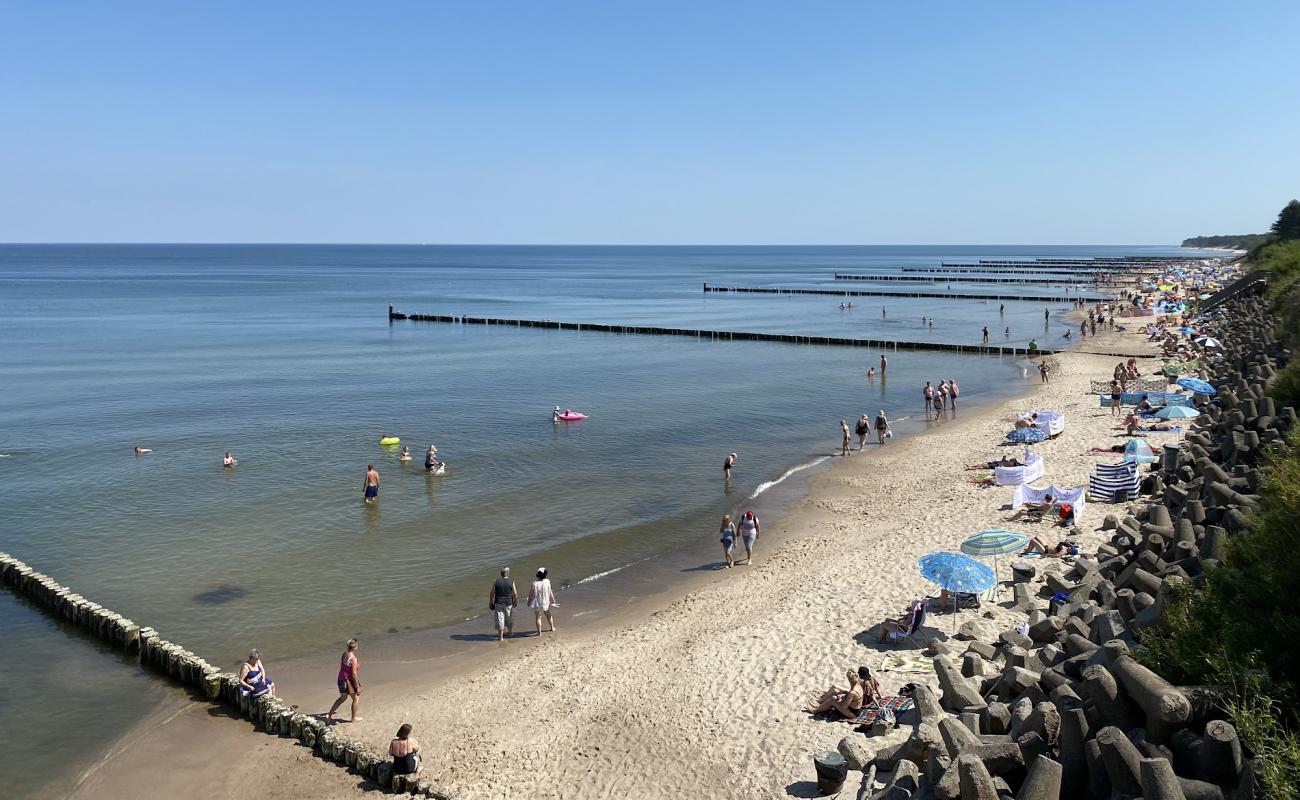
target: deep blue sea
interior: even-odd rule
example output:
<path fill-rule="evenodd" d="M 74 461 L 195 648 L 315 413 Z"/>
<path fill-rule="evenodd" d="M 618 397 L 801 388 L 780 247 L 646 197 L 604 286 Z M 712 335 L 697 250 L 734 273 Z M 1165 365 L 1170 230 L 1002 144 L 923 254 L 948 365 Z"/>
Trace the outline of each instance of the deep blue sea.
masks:
<path fill-rule="evenodd" d="M 1018 390 L 1023 373 L 1012 357 L 892 351 L 887 376 L 868 379 L 877 350 L 388 321 L 388 304 L 412 312 L 978 344 L 985 325 L 997 346 L 1059 337 L 1068 303 L 1031 302 L 886 298 L 854 298 L 849 310 L 836 297 L 704 294 L 703 285 L 944 291 L 948 280 L 925 286 L 833 282 L 833 272 L 886 272 L 950 259 L 1194 254 L 1171 248 L 1099 247 L 473 247 L 444 246 L 0 245 L 0 547 L 94 599 L 231 668 L 252 645 L 276 659 L 334 649 L 342 639 L 459 621 L 480 613 L 485 586 L 503 563 L 526 575 L 544 563 L 561 586 L 714 537 L 719 515 L 736 510 L 791 469 L 829 455 L 838 443 L 839 421 L 884 408 L 901 436 L 920 427 L 919 386 L 956 377 L 967 405 Z M 20 796 L 64 792 L 70 784 L 42 785 L 35 764 L 58 763 L 67 782 L 107 743 L 142 716 L 161 689 L 132 667 L 0 591 L 0 686 L 0 773 Z M 1062 294 L 1066 287 L 969 285 L 952 281 L 954 292 Z M 379 502 L 363 506 L 360 488 L 367 463 L 382 473 Z M 445 476 L 426 477 L 419 458 L 431 442 L 449 465 Z M 590 414 L 584 422 L 554 425 L 549 414 L 555 404 Z M 723 490 L 721 460 L 731 450 L 741 453 L 731 492 Z M 398 435 L 414 454 L 409 464 L 377 440 Z M 220 466 L 226 450 L 239 460 L 233 471 Z"/>

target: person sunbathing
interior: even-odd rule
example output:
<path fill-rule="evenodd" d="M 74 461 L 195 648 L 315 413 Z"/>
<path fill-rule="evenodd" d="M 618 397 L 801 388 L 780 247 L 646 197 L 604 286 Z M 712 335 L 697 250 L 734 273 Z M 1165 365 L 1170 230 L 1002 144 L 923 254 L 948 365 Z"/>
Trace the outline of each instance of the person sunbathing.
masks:
<path fill-rule="evenodd" d="M 1021 555 L 1027 555 L 1033 552 L 1039 553 L 1045 558 L 1060 558 L 1071 555 L 1078 555 L 1079 551 L 1078 546 L 1068 541 L 1062 540 L 1053 547 L 1049 547 L 1037 536 L 1030 538 L 1028 545 Z"/>
<path fill-rule="evenodd" d="M 849 683 L 849 688 L 845 689 L 833 686 L 821 695 L 816 703 L 812 704 L 805 708 L 806 713 L 815 715 L 834 710 L 844 717 L 850 719 L 856 719 L 863 705 L 864 687 L 856 671 L 850 670 L 845 673 Z"/>
<path fill-rule="evenodd" d="M 1050 513 L 1055 505 L 1052 495 L 1046 494 L 1041 503 L 1026 503 L 1011 516 L 1003 520 L 1009 522 L 1024 519 L 1035 522 L 1040 521 L 1045 515 Z"/>
<path fill-rule="evenodd" d="M 968 465 L 966 470 L 986 470 L 995 469 L 1001 467 L 1020 467 L 1025 465 L 1020 460 L 1012 457 L 1003 457 L 1002 459 L 985 462 L 980 464 Z"/>
<path fill-rule="evenodd" d="M 905 637 L 914 627 L 914 614 L 923 612 L 924 607 L 921 603 L 917 602 L 911 605 L 905 614 L 897 618 L 890 618 L 883 621 L 878 627 L 878 641 L 883 643 Z"/>

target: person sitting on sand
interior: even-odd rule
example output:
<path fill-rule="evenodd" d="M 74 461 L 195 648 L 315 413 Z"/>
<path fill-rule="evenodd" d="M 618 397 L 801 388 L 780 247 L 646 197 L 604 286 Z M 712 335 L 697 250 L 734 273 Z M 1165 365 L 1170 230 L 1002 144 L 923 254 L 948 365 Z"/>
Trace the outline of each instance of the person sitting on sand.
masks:
<path fill-rule="evenodd" d="M 1026 416 L 1022 416 L 1017 419 L 1015 423 L 1015 428 L 1027 428 L 1036 427 L 1038 424 L 1038 412 L 1034 412 Z"/>
<path fill-rule="evenodd" d="M 238 688 L 242 697 L 257 698 L 268 694 L 274 697 L 274 682 L 269 680 L 266 669 L 260 658 L 260 650 L 254 649 L 249 652 L 247 660 L 241 666 L 238 678 Z"/>
<path fill-rule="evenodd" d="M 850 670 L 845 673 L 849 683 L 849 688 L 845 689 L 833 686 L 819 697 L 816 703 L 805 708 L 806 713 L 815 715 L 834 710 L 846 719 L 856 719 L 863 705 L 864 688 L 856 671 Z"/>
<path fill-rule="evenodd" d="M 859 680 L 859 684 L 863 686 L 863 696 L 864 706 L 870 704 L 879 702 L 884 699 L 878 682 L 872 676 L 868 667 L 864 666 L 858 666 L 857 673 Z"/>
<path fill-rule="evenodd" d="M 1053 547 L 1048 547 L 1038 536 L 1030 538 L 1028 545 L 1021 555 L 1026 555 L 1036 552 L 1047 558 L 1061 558 L 1065 556 L 1078 555 L 1079 551 L 1078 546 L 1068 541 L 1063 540 Z"/>
<path fill-rule="evenodd" d="M 151 449 L 138 446 L 134 447 L 134 454 L 138 456 L 139 455 L 148 454 L 153 452 Z"/>
<path fill-rule="evenodd" d="M 1149 400 L 1148 395 L 1143 394 L 1140 399 L 1137 408 L 1138 413 L 1143 414 L 1148 414 L 1153 412 L 1154 408 Z"/>
<path fill-rule="evenodd" d="M 390 740 L 389 755 L 393 757 L 393 764 L 392 773 L 400 775 L 416 774 L 420 768 L 420 746 L 417 740 L 411 736 L 412 726 L 408 724 L 402 724 L 399 728 L 394 739 Z"/>
<path fill-rule="evenodd" d="M 1010 517 L 1004 519 L 1009 522 L 1024 519 L 1034 522 L 1040 521 L 1043 517 L 1051 512 L 1055 504 L 1052 495 L 1045 494 L 1042 503 L 1029 503 L 1025 504 Z"/>
<path fill-rule="evenodd" d="M 223 468 L 233 468 L 237 463 L 236 459 L 233 458 L 231 452 L 227 451 L 223 458 Z"/>

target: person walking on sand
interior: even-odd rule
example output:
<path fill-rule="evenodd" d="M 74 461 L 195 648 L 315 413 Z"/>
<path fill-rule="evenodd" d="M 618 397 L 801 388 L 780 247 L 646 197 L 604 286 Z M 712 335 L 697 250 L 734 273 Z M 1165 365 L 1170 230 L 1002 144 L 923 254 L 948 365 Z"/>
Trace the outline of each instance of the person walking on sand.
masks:
<path fill-rule="evenodd" d="M 734 565 L 733 552 L 736 535 L 736 529 L 729 515 L 724 515 L 719 531 L 719 539 L 722 545 L 727 568 L 731 568 Z"/>
<path fill-rule="evenodd" d="M 355 639 L 349 639 L 340 660 L 340 665 L 336 680 L 339 696 L 326 714 L 325 719 L 328 724 L 334 724 L 333 715 L 345 700 L 351 699 L 351 713 L 350 722 L 361 722 L 363 717 L 358 716 L 361 687 L 359 676 L 360 665 L 357 653 L 359 642 Z"/>
<path fill-rule="evenodd" d="M 1040 383 L 1050 383 L 1049 372 L 1049 367 L 1045 361 L 1039 363 L 1038 369 L 1040 373 Z"/>
<path fill-rule="evenodd" d="M 851 452 L 851 432 L 846 420 L 841 420 L 842 438 L 842 443 L 841 456 L 849 456 Z"/>
<path fill-rule="evenodd" d="M 378 497 L 380 480 L 379 475 L 372 463 L 367 468 L 363 485 L 363 494 L 365 503 L 370 503 Z"/>
<path fill-rule="evenodd" d="M 752 563 L 752 552 L 755 544 L 760 534 L 760 522 L 751 509 L 745 512 L 740 519 L 739 532 L 741 540 L 746 552 L 745 565 Z"/>
<path fill-rule="evenodd" d="M 556 604 L 554 593 L 548 577 L 548 571 L 544 566 L 537 571 L 535 580 L 531 585 L 529 594 L 527 598 L 527 604 L 534 612 L 537 635 L 541 635 L 541 619 L 544 614 L 548 623 L 550 632 L 555 632 L 555 626 L 550 608 Z"/>
<path fill-rule="evenodd" d="M 883 445 L 890 428 L 889 422 L 882 408 L 875 417 L 874 424 L 879 445 Z"/>
<path fill-rule="evenodd" d="M 735 452 L 730 452 L 724 460 L 724 479 L 727 486 L 731 485 L 731 476 L 732 470 L 738 458 L 738 454 Z"/>
<path fill-rule="evenodd" d="M 493 613 L 498 642 L 503 643 L 507 633 L 513 634 L 513 623 L 512 614 L 513 608 L 518 602 L 518 594 L 514 583 L 510 576 L 510 571 L 507 566 L 500 569 L 500 576 L 494 583 L 490 591 L 490 608 Z"/>
<path fill-rule="evenodd" d="M 858 450 L 861 451 L 865 448 L 865 439 L 870 430 L 870 420 L 867 414 L 863 412 L 860 416 L 855 425 L 855 432 L 858 438 L 859 445 Z"/>

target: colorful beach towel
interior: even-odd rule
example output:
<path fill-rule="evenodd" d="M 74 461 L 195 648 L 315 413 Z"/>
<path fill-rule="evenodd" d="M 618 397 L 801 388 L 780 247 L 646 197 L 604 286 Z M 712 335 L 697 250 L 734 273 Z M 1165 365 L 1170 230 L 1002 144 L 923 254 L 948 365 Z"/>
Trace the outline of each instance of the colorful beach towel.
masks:
<path fill-rule="evenodd" d="M 885 672 L 896 672 L 922 674 L 934 674 L 933 659 L 915 651 L 888 652 L 884 657 L 878 669 Z"/>
<path fill-rule="evenodd" d="M 880 701 L 865 706 L 853 724 L 872 725 L 883 710 L 888 709 L 895 717 L 913 708 L 914 702 L 911 697 L 901 696 L 885 697 Z"/>

